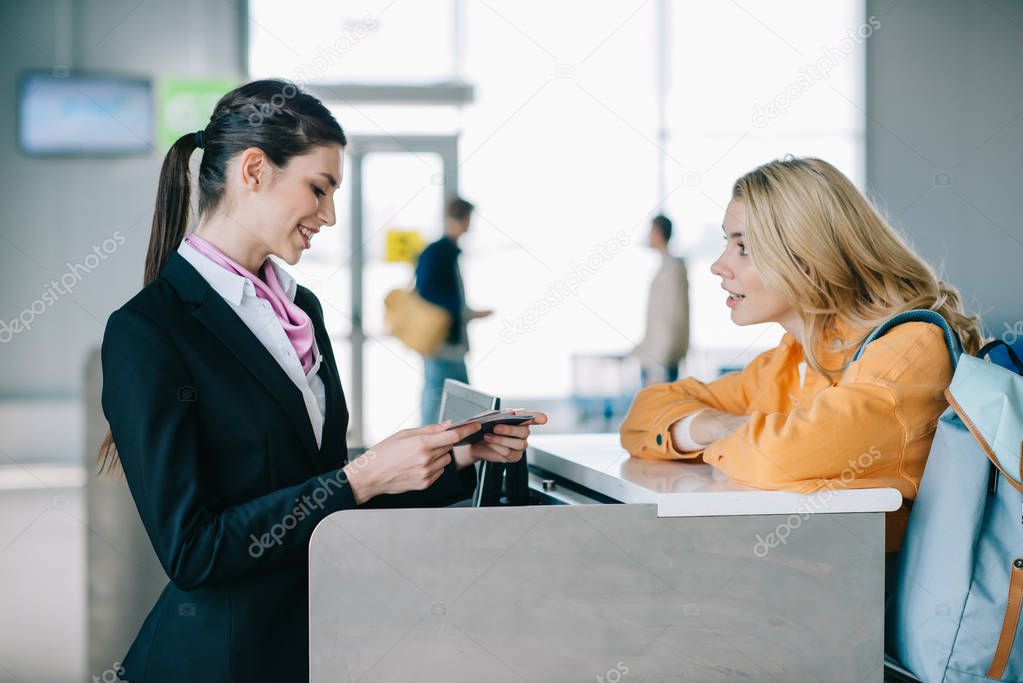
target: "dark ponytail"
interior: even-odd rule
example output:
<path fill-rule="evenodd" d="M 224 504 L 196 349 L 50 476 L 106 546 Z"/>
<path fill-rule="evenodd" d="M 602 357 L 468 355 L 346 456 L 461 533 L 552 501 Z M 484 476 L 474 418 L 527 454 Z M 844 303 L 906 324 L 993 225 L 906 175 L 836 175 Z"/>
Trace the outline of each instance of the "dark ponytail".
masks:
<path fill-rule="evenodd" d="M 347 145 L 347 139 L 340 125 L 326 107 L 315 97 L 302 91 L 291 81 L 268 79 L 247 83 L 225 94 L 218 102 L 202 135 L 204 149 L 198 175 L 198 216 L 210 215 L 218 209 L 225 193 L 228 162 L 236 155 L 251 147 L 260 148 L 275 166 L 283 169 L 293 157 L 301 155 L 320 145 Z M 144 285 L 153 282 L 186 235 L 189 221 L 191 185 L 189 161 L 199 142 L 198 134 L 190 132 L 178 138 L 168 151 L 161 168 L 150 239 L 145 261 Z M 100 473 L 119 470 L 119 461 L 112 435 L 109 431 L 101 444 L 97 456 Z"/>
<path fill-rule="evenodd" d="M 187 231 L 190 205 L 191 183 L 189 164 L 192 153 L 197 147 L 197 137 L 195 133 L 188 133 L 176 140 L 165 157 L 161 170 L 152 224 L 150 240 L 145 260 L 143 284 L 148 284 L 155 280 L 173 252 L 178 248 Z"/>

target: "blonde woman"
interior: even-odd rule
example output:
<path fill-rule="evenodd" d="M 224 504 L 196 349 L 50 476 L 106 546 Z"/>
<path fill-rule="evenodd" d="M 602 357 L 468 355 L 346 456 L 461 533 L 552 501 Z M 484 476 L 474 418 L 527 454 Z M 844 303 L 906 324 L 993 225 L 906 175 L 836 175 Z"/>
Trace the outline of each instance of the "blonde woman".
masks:
<path fill-rule="evenodd" d="M 867 346 L 857 361 L 849 362 L 859 345 L 871 331 L 893 315 L 911 309 L 931 309 L 942 316 L 970 354 L 982 344 L 977 318 L 965 314 L 958 290 L 938 279 L 931 267 L 910 249 L 855 186 L 831 164 L 815 158 L 787 158 L 758 167 L 736 181 L 723 221 L 725 250 L 710 268 L 721 280 L 732 319 L 738 326 L 777 321 L 786 331 L 778 346 L 757 356 L 742 370 L 708 383 L 689 378 L 644 389 L 637 395 L 621 427 L 621 444 L 635 457 L 663 459 L 700 459 L 726 473 L 734 480 L 757 487 L 807 493 L 828 488 L 894 487 L 909 501 L 915 497 L 938 418 L 946 406 L 942 393 L 952 378 L 952 364 L 941 327 L 925 322 L 904 323 Z M 909 510 L 906 506 L 887 517 L 887 550 L 899 548 Z"/>

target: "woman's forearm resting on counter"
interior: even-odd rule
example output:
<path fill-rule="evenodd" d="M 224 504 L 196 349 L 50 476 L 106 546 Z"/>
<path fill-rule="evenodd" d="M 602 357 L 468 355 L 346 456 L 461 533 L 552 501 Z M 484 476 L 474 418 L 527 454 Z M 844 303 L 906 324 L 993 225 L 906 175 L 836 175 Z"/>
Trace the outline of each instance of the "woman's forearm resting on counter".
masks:
<path fill-rule="evenodd" d="M 681 452 L 692 452 L 701 451 L 714 442 L 729 436 L 749 420 L 749 416 L 736 414 L 712 409 L 705 409 L 680 419 L 671 426 L 670 431 L 674 447 Z"/>

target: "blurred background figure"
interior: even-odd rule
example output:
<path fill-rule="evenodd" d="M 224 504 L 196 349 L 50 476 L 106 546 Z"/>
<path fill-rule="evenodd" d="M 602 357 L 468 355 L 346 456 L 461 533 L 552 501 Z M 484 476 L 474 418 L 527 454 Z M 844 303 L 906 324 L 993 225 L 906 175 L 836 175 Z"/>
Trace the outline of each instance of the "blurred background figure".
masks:
<path fill-rule="evenodd" d="M 687 269 L 684 261 L 670 253 L 669 245 L 672 235 L 672 221 L 662 214 L 652 218 L 648 244 L 661 255 L 660 265 L 651 283 L 647 307 L 645 333 L 643 339 L 633 352 L 640 359 L 643 386 L 664 382 L 672 382 L 678 379 L 679 363 L 685 358 L 689 348 L 689 291 Z"/>
<path fill-rule="evenodd" d="M 469 383 L 465 357 L 469 349 L 467 325 L 470 320 L 490 316 L 492 311 L 475 311 L 467 307 L 464 286 L 458 261 L 461 251 L 457 242 L 469 230 L 474 204 L 457 196 L 449 200 L 445 208 L 445 224 L 443 236 L 426 247 L 419 258 L 416 270 L 416 288 L 422 298 L 447 310 L 452 318 L 451 328 L 446 341 L 433 356 L 424 357 L 424 382 L 421 401 L 421 413 L 423 424 L 430 424 L 437 421 L 440 401 L 445 378 Z"/>

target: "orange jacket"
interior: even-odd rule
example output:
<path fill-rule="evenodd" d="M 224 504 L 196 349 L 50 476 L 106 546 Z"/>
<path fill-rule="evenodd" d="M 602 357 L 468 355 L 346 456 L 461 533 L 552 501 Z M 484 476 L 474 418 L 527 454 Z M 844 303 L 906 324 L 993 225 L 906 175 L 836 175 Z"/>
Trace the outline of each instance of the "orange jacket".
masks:
<path fill-rule="evenodd" d="M 896 487 L 907 501 L 915 498 L 938 419 L 947 406 L 942 392 L 950 383 L 953 370 L 941 328 L 927 323 L 916 322 L 899 325 L 874 342 L 834 382 L 807 367 L 801 389 L 798 368 L 804 350 L 791 334 L 785 334 L 778 346 L 757 356 L 743 369 L 706 384 L 691 378 L 647 388 L 638 393 L 620 429 L 622 446 L 635 457 L 659 459 L 702 459 L 741 483 L 760 488 L 811 493 L 822 489 Z M 669 428 L 681 418 L 706 408 L 750 416 L 750 420 L 734 433 L 709 445 L 703 451 L 679 452 L 674 447 Z M 908 506 L 888 516 L 888 550 L 901 546 Z M 834 352 L 825 342 L 819 356 L 825 368 L 839 367 L 846 353 Z M 857 332 L 839 323 L 835 335 L 850 339 Z"/>

